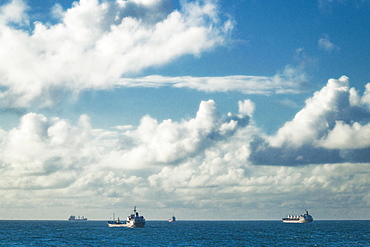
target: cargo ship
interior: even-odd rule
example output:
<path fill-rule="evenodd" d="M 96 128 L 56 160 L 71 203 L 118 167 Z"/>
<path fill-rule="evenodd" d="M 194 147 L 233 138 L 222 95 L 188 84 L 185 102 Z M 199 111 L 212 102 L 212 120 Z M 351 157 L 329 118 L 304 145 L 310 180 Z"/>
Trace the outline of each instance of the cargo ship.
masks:
<path fill-rule="evenodd" d="M 81 217 L 79 216 L 77 217 L 73 215 L 71 215 L 68 220 L 71 221 L 87 221 L 88 219 L 83 216 Z"/>
<path fill-rule="evenodd" d="M 310 215 L 309 214 L 307 210 L 305 210 L 304 214 L 300 215 L 287 215 L 287 217 L 281 219 L 285 223 L 311 223 L 313 221 L 313 217 Z"/>

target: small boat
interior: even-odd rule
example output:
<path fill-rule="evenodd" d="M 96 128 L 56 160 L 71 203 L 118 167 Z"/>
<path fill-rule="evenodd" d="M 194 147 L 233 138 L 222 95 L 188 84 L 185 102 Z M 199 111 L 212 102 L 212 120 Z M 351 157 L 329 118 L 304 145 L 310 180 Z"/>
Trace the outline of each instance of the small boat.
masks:
<path fill-rule="evenodd" d="M 77 217 L 73 215 L 71 215 L 68 220 L 71 221 L 87 221 L 87 218 L 83 217 L 85 216 L 80 217 L 80 216 Z"/>
<path fill-rule="evenodd" d="M 120 221 L 119 216 L 117 220 L 115 220 L 115 214 L 113 214 L 113 220 L 107 222 L 108 226 L 111 227 L 125 227 L 126 222 L 122 221 Z"/>
<path fill-rule="evenodd" d="M 171 222 L 175 222 L 176 221 L 176 217 L 174 215 L 167 221 Z"/>
<path fill-rule="evenodd" d="M 311 223 L 313 221 L 313 217 L 310 215 L 309 215 L 307 210 L 305 210 L 304 214 L 300 215 L 289 215 L 286 217 L 281 220 L 285 223 Z"/>
<path fill-rule="evenodd" d="M 127 217 L 126 222 L 121 221 L 120 222 L 119 217 L 117 221 L 114 220 L 114 216 L 112 221 L 109 221 L 107 222 L 109 227 L 122 227 L 137 228 L 141 228 L 145 227 L 145 220 L 144 216 L 140 216 L 136 209 L 136 205 L 134 208 L 134 213 L 128 216 Z"/>

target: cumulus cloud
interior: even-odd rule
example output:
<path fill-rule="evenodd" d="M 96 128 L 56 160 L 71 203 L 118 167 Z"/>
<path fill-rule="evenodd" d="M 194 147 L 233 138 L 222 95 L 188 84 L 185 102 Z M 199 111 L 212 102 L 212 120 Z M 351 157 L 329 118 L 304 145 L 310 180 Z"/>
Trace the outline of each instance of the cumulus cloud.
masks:
<path fill-rule="evenodd" d="M 216 4 L 212 1 L 202 1 L 182 2 L 181 10 L 173 10 L 168 0 L 153 1 L 121 0 L 100 2 L 96 0 L 82 0 L 74 3 L 72 7 L 64 11 L 58 5 L 53 8 L 54 17 L 61 16 L 60 20 L 56 24 L 44 23 L 37 21 L 33 23 L 34 28 L 30 31 L 30 26 L 25 30 L 11 23 L 21 24 L 29 22 L 26 12 L 27 6 L 23 0 L 14 0 L 0 7 L 0 27 L 2 31 L 0 37 L 0 53 L 3 62 L 0 63 L 0 83 L 2 87 L 0 97 L 3 107 L 25 107 L 37 100 L 44 105 L 50 105 L 53 100 L 53 93 L 57 90 L 75 92 L 89 88 L 104 89 L 114 86 L 122 76 L 132 75 L 148 67 L 162 65 L 186 54 L 197 55 L 216 46 L 223 44 L 233 26 L 231 20 L 221 21 Z"/>
<path fill-rule="evenodd" d="M 353 124 L 347 124 L 342 121 L 337 121 L 334 127 L 324 139 L 320 143 L 320 145 L 326 148 L 333 149 L 353 149 L 366 148 L 370 146 L 370 123 L 363 125 L 355 121 Z"/>
<path fill-rule="evenodd" d="M 239 107 L 239 111 L 241 115 L 252 117 L 253 115 L 254 110 L 255 112 L 255 107 L 254 103 L 250 100 L 245 100 L 244 102 L 240 101 L 238 103 Z"/>
<path fill-rule="evenodd" d="M 331 79 L 325 87 L 320 91 L 315 93 L 314 96 L 306 101 L 306 106 L 299 112 L 296 115 L 292 121 L 286 123 L 283 127 L 279 129 L 277 135 L 271 138 L 270 143 L 274 146 L 280 146 L 284 143 L 293 146 L 301 146 L 304 144 L 311 143 L 319 138 L 329 126 L 333 124 L 333 120 L 338 116 L 342 108 L 349 107 L 348 96 L 349 82 L 347 77 L 343 76 L 338 80 Z"/>
<path fill-rule="evenodd" d="M 355 90 L 349 88 L 349 80 L 347 76 L 343 76 L 337 80 L 331 78 L 325 87 L 319 91 L 315 93 L 313 97 L 308 99 L 304 108 L 298 112 L 292 121 L 287 122 L 284 126 L 280 128 L 275 136 L 266 138 L 258 137 L 251 144 L 252 150 L 251 160 L 257 164 L 286 165 L 297 165 L 344 162 L 348 161 L 355 162 L 368 162 L 370 158 L 367 154 L 370 149 L 370 144 L 368 136 L 368 125 L 370 118 L 370 111 L 364 102 L 366 102 L 366 93 L 361 99 L 357 94 Z"/>
<path fill-rule="evenodd" d="M 56 172 L 76 173 L 83 170 L 93 168 L 94 164 L 111 169 L 137 169 L 158 164 L 174 164 L 189 157 L 194 156 L 223 139 L 229 136 L 237 129 L 239 120 L 246 126 L 245 108 L 252 103 L 248 101 L 241 103 L 241 113 L 230 119 L 229 117 L 221 119 L 216 109 L 216 103 L 212 100 L 202 102 L 195 118 L 182 122 L 174 122 L 170 120 L 166 120 L 160 123 L 149 116 L 144 116 L 139 126 L 135 129 L 131 126 L 124 126 L 112 131 L 93 129 L 88 116 L 82 115 L 75 127 L 68 120 L 56 118 L 48 119 L 41 114 L 29 113 L 23 116 L 18 127 L 7 132 L 1 131 L 1 146 L 0 159 L 4 165 L 2 170 L 6 173 L 34 176 L 33 175 L 47 176 Z"/>

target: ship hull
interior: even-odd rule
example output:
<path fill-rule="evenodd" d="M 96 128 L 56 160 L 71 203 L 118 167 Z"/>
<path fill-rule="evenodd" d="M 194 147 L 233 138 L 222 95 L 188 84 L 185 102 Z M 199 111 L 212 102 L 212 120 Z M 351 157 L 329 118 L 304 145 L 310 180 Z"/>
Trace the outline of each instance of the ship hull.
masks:
<path fill-rule="evenodd" d="M 311 223 L 312 221 L 313 220 L 309 221 L 304 219 L 302 221 L 301 219 L 295 220 L 284 220 L 283 218 L 283 222 L 286 223 Z"/>
<path fill-rule="evenodd" d="M 144 228 L 145 226 L 145 222 L 132 222 L 130 221 L 126 223 L 127 227 L 134 228 Z"/>
<path fill-rule="evenodd" d="M 108 226 L 111 227 L 127 227 L 126 224 L 122 224 L 112 223 L 108 223 Z"/>
<path fill-rule="evenodd" d="M 135 222 L 129 221 L 131 222 L 122 223 L 124 222 L 118 222 L 120 223 L 114 222 L 107 222 L 108 226 L 111 227 L 120 227 L 137 228 L 144 228 L 145 226 L 145 222 Z"/>
<path fill-rule="evenodd" d="M 314 220 L 310 219 L 306 219 L 302 217 L 303 218 L 297 219 L 289 219 L 283 218 L 283 222 L 286 223 L 310 223 Z"/>

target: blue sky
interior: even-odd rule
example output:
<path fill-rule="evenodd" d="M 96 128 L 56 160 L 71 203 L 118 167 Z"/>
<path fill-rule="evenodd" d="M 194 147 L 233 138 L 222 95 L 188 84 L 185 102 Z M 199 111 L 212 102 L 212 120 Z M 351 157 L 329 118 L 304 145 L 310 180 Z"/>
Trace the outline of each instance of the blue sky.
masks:
<path fill-rule="evenodd" d="M 1 1 L 0 10 L 0 165 L 0 193 L 4 199 L 0 209 L 5 219 L 65 219 L 71 214 L 84 215 L 92 219 L 107 219 L 114 211 L 122 217 L 136 204 L 148 219 L 166 219 L 174 214 L 180 219 L 276 219 L 308 209 L 316 219 L 349 219 L 360 210 L 369 216 L 370 114 L 370 32 L 369 1 L 236 1 L 115 0 L 45 1 Z"/>

